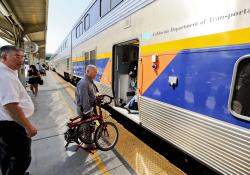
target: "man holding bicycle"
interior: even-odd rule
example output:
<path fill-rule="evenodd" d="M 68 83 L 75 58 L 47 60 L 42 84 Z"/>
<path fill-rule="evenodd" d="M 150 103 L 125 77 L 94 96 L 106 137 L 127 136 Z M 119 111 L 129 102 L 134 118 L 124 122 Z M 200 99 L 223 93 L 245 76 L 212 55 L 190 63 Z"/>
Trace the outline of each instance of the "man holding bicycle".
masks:
<path fill-rule="evenodd" d="M 96 80 L 97 72 L 98 72 L 96 66 L 92 65 L 88 65 L 86 69 L 86 72 L 84 78 L 79 81 L 77 85 L 75 94 L 76 96 L 77 111 L 78 115 L 84 115 L 90 117 L 95 115 L 95 113 L 96 95 L 98 92 L 98 90 L 95 84 L 94 83 L 95 78 Z M 92 135 L 88 132 L 85 132 L 85 136 L 87 140 L 91 140 Z M 82 129 L 87 131 L 91 124 L 86 124 L 85 128 Z"/>

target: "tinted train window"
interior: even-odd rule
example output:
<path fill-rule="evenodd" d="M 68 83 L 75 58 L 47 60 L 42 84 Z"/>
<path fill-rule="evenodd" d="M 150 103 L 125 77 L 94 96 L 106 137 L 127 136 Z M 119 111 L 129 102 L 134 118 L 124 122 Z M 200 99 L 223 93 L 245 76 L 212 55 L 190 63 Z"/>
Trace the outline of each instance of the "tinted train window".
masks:
<path fill-rule="evenodd" d="M 248 57 L 246 57 L 236 65 L 236 67 L 235 71 L 236 71 L 235 75 L 234 88 L 232 93 L 231 110 L 232 114 L 237 117 L 242 119 L 249 120 L 250 120 L 250 56 Z"/>
<path fill-rule="evenodd" d="M 92 50 L 94 51 L 90 51 L 90 64 L 95 65 L 96 63 L 96 50 Z"/>
<path fill-rule="evenodd" d="M 83 23 L 82 22 L 77 26 L 76 31 L 76 38 L 80 37 L 83 33 Z"/>
<path fill-rule="evenodd" d="M 81 21 L 80 28 L 80 37 L 83 33 L 83 23 Z"/>
<path fill-rule="evenodd" d="M 89 59 L 89 52 L 85 52 L 84 56 L 85 58 L 85 70 L 86 68 L 90 63 L 88 62 L 90 62 Z"/>
<path fill-rule="evenodd" d="M 123 1 L 121 0 L 111 0 L 111 8 L 113 8 L 119 4 L 119 3 Z"/>
<path fill-rule="evenodd" d="M 89 29 L 90 27 L 90 15 L 89 14 L 85 17 L 84 22 L 84 27 L 85 31 Z"/>
<path fill-rule="evenodd" d="M 70 66 L 70 61 L 68 57 L 67 62 L 67 70 L 69 70 Z"/>
<path fill-rule="evenodd" d="M 80 31 L 78 30 L 80 30 L 79 26 L 77 26 L 76 31 L 76 38 L 78 38 L 80 33 Z"/>
<path fill-rule="evenodd" d="M 101 0 L 101 5 L 100 3 L 101 7 L 100 12 L 101 17 L 108 13 L 110 10 L 110 6 L 111 8 L 110 4 L 110 0 Z"/>
<path fill-rule="evenodd" d="M 67 39 L 64 43 L 64 48 L 67 48 L 67 45 L 68 41 Z"/>

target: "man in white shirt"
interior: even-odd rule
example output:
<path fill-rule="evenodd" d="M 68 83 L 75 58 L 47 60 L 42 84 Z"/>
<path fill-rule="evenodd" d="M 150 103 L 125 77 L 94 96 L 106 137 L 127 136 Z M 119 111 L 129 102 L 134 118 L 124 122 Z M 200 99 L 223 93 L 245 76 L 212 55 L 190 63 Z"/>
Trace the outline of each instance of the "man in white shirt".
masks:
<path fill-rule="evenodd" d="M 30 122 L 27 117 L 29 117 L 33 114 L 34 110 L 34 106 L 32 101 L 25 89 L 19 80 L 17 76 L 16 71 L 23 65 L 24 61 L 24 56 L 22 51 L 14 46 L 3 46 L 0 50 L 0 167 L 3 175 L 25 175 L 31 161 L 31 148 L 30 150 L 31 142 L 31 138 L 37 134 L 37 130 Z"/>

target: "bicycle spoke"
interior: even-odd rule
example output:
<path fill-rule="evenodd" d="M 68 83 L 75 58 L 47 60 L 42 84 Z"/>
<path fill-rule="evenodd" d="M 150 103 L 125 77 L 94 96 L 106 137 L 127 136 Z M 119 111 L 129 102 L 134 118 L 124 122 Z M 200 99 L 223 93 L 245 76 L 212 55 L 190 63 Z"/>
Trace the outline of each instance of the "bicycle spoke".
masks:
<path fill-rule="evenodd" d="M 95 137 L 98 146 L 102 148 L 104 150 L 109 150 L 110 148 L 112 149 L 116 143 L 118 138 L 118 131 L 114 124 L 106 123 L 97 131 L 99 133 L 96 133 L 96 139 Z"/>

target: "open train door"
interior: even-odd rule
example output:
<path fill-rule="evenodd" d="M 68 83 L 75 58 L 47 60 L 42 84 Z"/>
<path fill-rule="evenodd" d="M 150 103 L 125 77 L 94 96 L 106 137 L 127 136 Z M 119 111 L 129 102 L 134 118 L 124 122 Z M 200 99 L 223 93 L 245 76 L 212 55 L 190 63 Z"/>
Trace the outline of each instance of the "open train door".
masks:
<path fill-rule="evenodd" d="M 139 40 L 132 40 L 130 41 L 114 45 L 113 50 L 113 85 L 113 90 L 115 101 L 116 110 L 129 118 L 137 123 L 140 123 L 139 119 L 138 100 L 138 74 L 139 52 Z"/>

